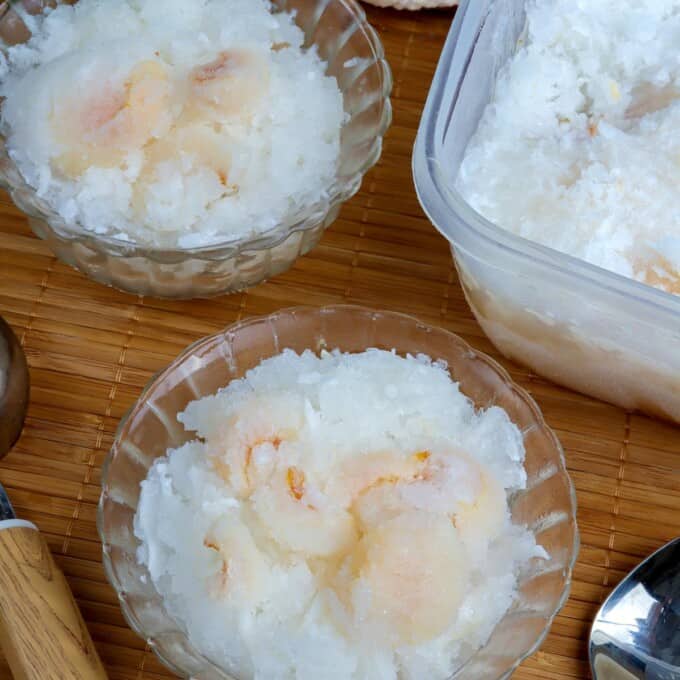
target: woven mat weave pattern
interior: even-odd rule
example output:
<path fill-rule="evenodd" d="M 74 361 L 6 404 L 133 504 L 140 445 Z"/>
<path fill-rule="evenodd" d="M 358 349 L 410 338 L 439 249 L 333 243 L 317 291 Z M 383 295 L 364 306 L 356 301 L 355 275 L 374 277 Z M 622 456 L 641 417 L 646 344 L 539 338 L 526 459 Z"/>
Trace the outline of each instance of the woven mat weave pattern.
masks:
<path fill-rule="evenodd" d="M 180 302 L 138 298 L 97 285 L 58 261 L 30 231 L 27 222 L 5 194 L 0 194 L 0 311 L 14 327 L 26 351 L 31 369 L 32 399 L 25 430 L 16 448 L 0 465 L 0 480 L 7 488 L 19 515 L 40 525 L 73 590 L 112 680 L 154 680 L 173 677 L 126 625 L 103 572 L 95 523 L 101 467 L 120 418 L 135 400 L 146 381 L 191 342 L 237 320 L 292 305 L 349 302 L 410 313 L 462 335 L 473 346 L 494 356 L 533 394 L 565 447 L 568 465 L 577 489 L 582 546 L 570 598 L 541 649 L 515 673 L 516 680 L 587 678 L 586 645 L 589 624 L 600 602 L 628 570 L 654 549 L 680 533 L 680 430 L 563 390 L 502 359 L 482 333 L 465 302 L 446 242 L 438 235 L 420 209 L 412 186 L 410 158 L 420 114 L 454 10 L 410 14 L 369 8 L 368 13 L 384 42 L 394 74 L 394 123 L 386 139 L 383 157 L 318 247 L 286 274 L 244 293 L 210 300 Z M 0 660 L 0 678 L 10 678 L 8 668 Z"/>

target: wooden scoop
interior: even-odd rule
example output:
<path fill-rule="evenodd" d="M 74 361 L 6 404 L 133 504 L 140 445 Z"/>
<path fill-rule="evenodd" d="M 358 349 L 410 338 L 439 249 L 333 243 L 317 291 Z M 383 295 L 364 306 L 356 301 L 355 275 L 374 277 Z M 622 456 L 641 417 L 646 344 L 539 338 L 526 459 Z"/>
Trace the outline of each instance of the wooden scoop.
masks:
<path fill-rule="evenodd" d="M 17 518 L 4 488 L 0 484 L 0 642 L 15 680 L 105 680 L 106 674 L 64 576 L 54 562 L 45 539 L 34 524 Z M 0 458 L 6 455 L 20 434 L 27 407 L 29 386 L 27 365 L 23 351 L 9 326 L 0 317 Z"/>

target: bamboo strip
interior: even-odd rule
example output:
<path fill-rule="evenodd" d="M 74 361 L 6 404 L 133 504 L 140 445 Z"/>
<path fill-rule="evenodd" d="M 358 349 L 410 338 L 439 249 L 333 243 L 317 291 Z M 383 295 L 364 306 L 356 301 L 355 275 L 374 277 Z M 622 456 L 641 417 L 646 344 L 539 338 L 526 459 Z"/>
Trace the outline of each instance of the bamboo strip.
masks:
<path fill-rule="evenodd" d="M 564 390 L 501 358 L 472 317 L 457 280 L 448 245 L 422 213 L 412 186 L 410 156 L 429 82 L 450 24 L 451 12 L 422 13 L 417 17 L 373 8 L 368 12 L 383 39 L 394 74 L 394 124 L 387 138 L 381 163 L 366 177 L 361 192 L 343 208 L 341 216 L 317 248 L 282 275 L 247 292 L 213 300 L 171 301 L 138 298 L 100 286 L 55 260 L 43 242 L 33 237 L 24 216 L 0 193 L 0 311 L 21 337 L 30 362 L 33 390 L 24 436 L 0 467 L 0 482 L 6 485 L 20 515 L 41 526 L 57 562 L 68 579 L 112 680 L 161 680 L 172 677 L 127 626 L 103 572 L 95 523 L 101 466 L 120 417 L 135 400 L 146 381 L 188 344 L 239 319 L 292 305 L 354 302 L 407 312 L 458 333 L 477 348 L 501 360 L 513 377 L 533 394 L 563 444 L 578 494 L 582 549 L 574 574 L 572 594 L 540 651 L 524 663 L 514 677 L 518 680 L 570 680 L 588 677 L 585 645 L 590 621 L 607 592 L 642 558 L 679 533 L 680 445 L 678 429 Z M 10 677 L 0 659 L 0 679 Z"/>

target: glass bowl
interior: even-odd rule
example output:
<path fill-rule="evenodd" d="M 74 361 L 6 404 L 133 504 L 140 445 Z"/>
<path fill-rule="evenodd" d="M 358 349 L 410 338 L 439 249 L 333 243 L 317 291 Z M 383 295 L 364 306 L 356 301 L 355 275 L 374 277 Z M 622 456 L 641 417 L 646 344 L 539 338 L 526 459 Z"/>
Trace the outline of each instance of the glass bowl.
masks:
<path fill-rule="evenodd" d="M 514 384 L 502 367 L 447 331 L 424 325 L 412 317 L 390 312 L 377 312 L 349 305 L 320 308 L 294 308 L 235 324 L 221 333 L 201 339 L 185 350 L 169 367 L 155 376 L 121 423 L 103 470 L 102 492 L 98 512 L 98 526 L 103 545 L 103 560 L 107 576 L 115 589 L 128 623 L 169 667 L 181 675 L 203 680 L 232 679 L 226 670 L 217 669 L 193 647 L 181 626 L 167 613 L 145 567 L 137 563 L 136 553 L 139 543 L 133 533 L 133 520 L 140 493 L 140 484 L 155 459 L 192 438 L 175 418 L 191 400 L 210 394 L 267 358 L 289 347 L 295 351 L 329 349 L 357 352 L 373 347 L 396 350 L 400 355 L 424 353 L 433 358 L 444 359 L 463 392 L 480 408 L 496 405 L 503 407 L 524 435 L 528 487 L 511 498 L 511 513 L 515 522 L 528 525 L 550 557 L 547 561 L 536 560 L 520 577 L 518 600 L 495 629 L 489 641 L 451 677 L 457 680 L 494 680 L 507 677 L 542 642 L 555 615 L 567 599 L 573 566 L 578 550 L 575 497 L 560 444 L 543 419 L 538 407 L 525 391 Z"/>
<path fill-rule="evenodd" d="M 306 46 L 316 46 L 320 55 L 328 64 L 327 74 L 337 78 L 348 118 L 342 130 L 340 160 L 336 178 L 325 199 L 308 206 L 278 225 L 251 237 L 228 240 L 200 248 L 157 248 L 94 234 L 77 223 L 67 224 L 25 181 L 8 155 L 4 138 L 0 136 L 0 184 L 9 191 L 16 205 L 28 215 L 30 225 L 35 234 L 46 241 L 57 257 L 97 281 L 131 293 L 171 298 L 207 297 L 243 289 L 283 272 L 318 243 L 325 229 L 336 219 L 341 205 L 358 191 L 364 175 L 380 158 L 383 137 L 391 121 L 390 95 L 392 79 L 381 42 L 355 0 L 273 0 L 274 9 L 295 12 L 295 20 L 306 36 Z M 30 35 L 12 10 L 1 17 L 0 33 L 4 46 L 25 41 Z M 22 0 L 31 8 L 45 4 L 48 0 Z"/>
<path fill-rule="evenodd" d="M 651 287 L 528 240 L 489 222 L 469 205 L 454 186 L 465 150 L 493 93 L 498 72 L 516 50 L 525 26 L 527 0 L 462 0 L 446 41 L 424 110 L 413 155 L 413 174 L 421 205 L 437 229 L 449 240 L 466 298 L 484 331 L 503 354 L 560 384 L 631 410 L 635 409 L 680 422 L 680 297 Z"/>

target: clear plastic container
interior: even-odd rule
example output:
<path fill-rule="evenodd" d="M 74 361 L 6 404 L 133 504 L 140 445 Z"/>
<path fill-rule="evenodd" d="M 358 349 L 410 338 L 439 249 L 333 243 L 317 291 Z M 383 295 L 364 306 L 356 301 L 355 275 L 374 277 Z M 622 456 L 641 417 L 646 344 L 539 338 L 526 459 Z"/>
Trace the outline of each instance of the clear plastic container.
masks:
<path fill-rule="evenodd" d="M 637 409 L 680 422 L 680 298 L 602 269 L 517 236 L 490 223 L 472 209 L 453 186 L 466 147 L 493 92 L 498 71 L 516 49 L 517 41 L 525 26 L 525 0 L 464 0 L 458 11 L 440 59 L 421 122 L 413 159 L 414 178 L 421 204 L 436 227 L 450 242 L 466 298 L 483 329 L 501 352 L 553 381 L 626 408 Z"/>

